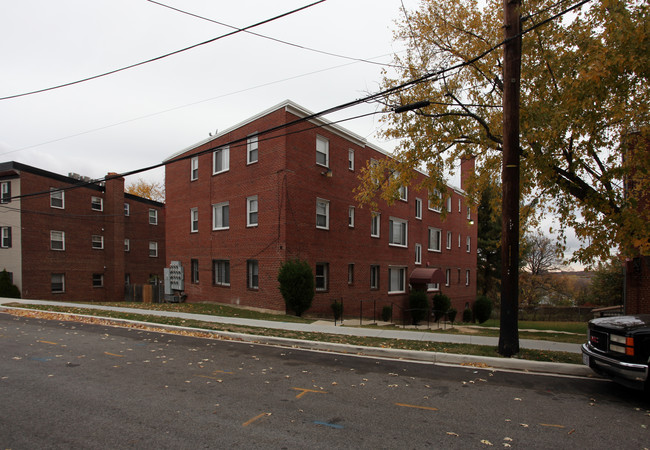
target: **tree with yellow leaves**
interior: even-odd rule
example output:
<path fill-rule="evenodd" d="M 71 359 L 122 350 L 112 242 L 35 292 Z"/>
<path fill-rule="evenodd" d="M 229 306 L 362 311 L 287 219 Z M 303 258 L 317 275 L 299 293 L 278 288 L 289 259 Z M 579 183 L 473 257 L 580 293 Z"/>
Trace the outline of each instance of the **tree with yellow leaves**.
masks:
<path fill-rule="evenodd" d="M 157 181 L 148 182 L 140 178 L 135 182 L 130 184 L 125 187 L 125 192 L 145 198 L 161 202 L 165 202 L 165 184 Z"/>
<path fill-rule="evenodd" d="M 648 98 L 650 67 L 650 30 L 647 1 L 593 0 L 563 15 L 573 4 L 551 0 L 531 0 L 522 3 L 523 48 L 521 73 L 520 150 L 521 169 L 522 221 L 538 221 L 546 212 L 559 218 L 562 233 L 571 227 L 581 242 L 581 248 L 574 253 L 574 260 L 586 264 L 608 259 L 612 250 L 617 248 L 625 255 L 650 254 L 650 208 L 624 187 L 633 178 L 636 192 L 650 191 L 650 132 Z M 502 1 L 488 0 L 487 4 L 473 0 L 423 0 L 418 10 L 405 13 L 397 22 L 396 39 L 409 43 L 406 53 L 395 55 L 396 72 L 384 72 L 383 86 L 386 90 L 433 72 L 441 75 L 388 95 L 383 99 L 386 109 L 428 99 L 430 105 L 414 112 L 385 115 L 385 138 L 401 140 L 393 158 L 363 169 L 356 199 L 364 203 L 395 200 L 398 187 L 412 182 L 412 168 L 425 169 L 431 177 L 418 187 L 445 191 L 444 174 L 453 170 L 461 157 L 476 156 L 477 175 L 468 192 L 475 200 L 488 181 L 501 178 L 502 122 Z"/>

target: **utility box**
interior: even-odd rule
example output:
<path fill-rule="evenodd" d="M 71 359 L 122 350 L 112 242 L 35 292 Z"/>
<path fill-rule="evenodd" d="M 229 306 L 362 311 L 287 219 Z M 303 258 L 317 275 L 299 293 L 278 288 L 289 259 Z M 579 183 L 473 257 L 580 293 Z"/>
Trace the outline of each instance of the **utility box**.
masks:
<path fill-rule="evenodd" d="M 185 298 L 185 294 L 183 293 L 184 287 L 184 270 L 180 261 L 171 261 L 169 268 L 164 268 L 164 291 L 166 302 L 182 302 Z"/>

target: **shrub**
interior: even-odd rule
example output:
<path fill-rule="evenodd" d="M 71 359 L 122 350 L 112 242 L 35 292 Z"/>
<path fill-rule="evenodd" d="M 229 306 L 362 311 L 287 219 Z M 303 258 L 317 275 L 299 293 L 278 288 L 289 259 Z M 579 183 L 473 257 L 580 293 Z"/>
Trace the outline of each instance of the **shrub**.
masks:
<path fill-rule="evenodd" d="M 462 320 L 464 323 L 468 323 L 472 322 L 472 310 L 468 307 L 469 308 L 465 308 L 463 312 Z"/>
<path fill-rule="evenodd" d="M 455 320 L 457 314 L 457 310 L 453 308 L 451 308 L 447 311 L 447 315 L 449 322 L 451 322 L 453 326 L 453 324 Z"/>
<path fill-rule="evenodd" d="M 429 312 L 429 305 L 426 292 L 421 290 L 413 290 L 409 295 L 409 307 L 411 311 L 411 315 L 412 319 L 414 325 L 416 325 L 426 317 Z"/>
<path fill-rule="evenodd" d="M 17 286 L 12 283 L 11 278 L 8 272 L 4 269 L 0 274 L 0 297 L 15 298 L 20 298 L 21 296 L 20 292 Z"/>
<path fill-rule="evenodd" d="M 391 321 L 392 317 L 392 306 L 390 305 L 384 305 L 382 309 L 381 318 L 382 316 L 382 321 L 387 322 Z"/>
<path fill-rule="evenodd" d="M 492 311 L 492 300 L 486 296 L 481 296 L 477 298 L 474 304 L 474 317 L 479 324 L 483 323 L 489 319 Z"/>
<path fill-rule="evenodd" d="M 334 301 L 331 305 L 331 306 L 334 316 L 335 321 L 336 321 L 340 320 L 343 314 L 343 304 L 342 302 Z"/>
<path fill-rule="evenodd" d="M 443 294 L 439 293 L 433 296 L 433 308 L 434 318 L 437 323 L 442 319 L 449 309 L 451 305 L 451 301 L 449 297 Z"/>
<path fill-rule="evenodd" d="M 314 278 L 312 270 L 308 263 L 297 259 L 287 261 L 281 265 L 278 275 L 278 280 L 280 284 L 279 288 L 284 299 L 287 309 L 293 311 L 297 316 L 301 316 L 311 305 L 315 294 L 314 285 Z"/>

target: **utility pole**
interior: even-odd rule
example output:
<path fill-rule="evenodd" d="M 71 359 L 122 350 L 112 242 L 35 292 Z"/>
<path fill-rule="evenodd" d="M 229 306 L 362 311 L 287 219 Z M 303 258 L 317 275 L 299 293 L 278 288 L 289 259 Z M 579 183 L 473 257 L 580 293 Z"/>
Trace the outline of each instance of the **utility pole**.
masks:
<path fill-rule="evenodd" d="M 502 234 L 501 241 L 502 263 L 501 290 L 500 333 L 498 350 L 501 355 L 509 357 L 519 352 L 518 318 L 519 262 L 519 211 L 520 189 L 519 124 L 519 111 L 521 60 L 521 43 L 520 0 L 503 0 L 504 14 L 504 32 L 503 107 L 502 202 Z"/>

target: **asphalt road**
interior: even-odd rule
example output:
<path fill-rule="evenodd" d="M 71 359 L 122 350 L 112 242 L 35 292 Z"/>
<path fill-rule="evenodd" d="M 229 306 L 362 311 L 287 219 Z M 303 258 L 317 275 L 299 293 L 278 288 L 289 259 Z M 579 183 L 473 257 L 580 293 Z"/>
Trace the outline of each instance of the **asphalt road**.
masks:
<path fill-rule="evenodd" d="M 553 448 L 649 448 L 650 405 L 639 394 L 606 381 L 503 372 L 471 367 L 456 367 L 330 354 L 87 324 L 20 318 L 0 313 L 0 448 L 16 450 L 30 448 L 261 448 Z"/>

